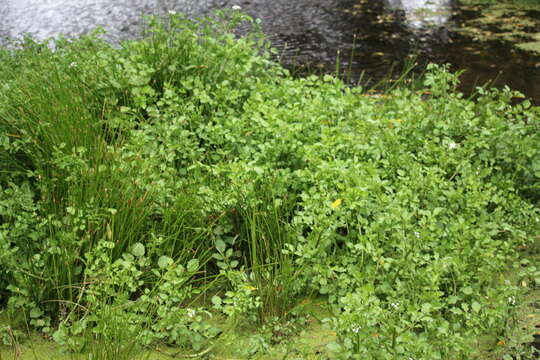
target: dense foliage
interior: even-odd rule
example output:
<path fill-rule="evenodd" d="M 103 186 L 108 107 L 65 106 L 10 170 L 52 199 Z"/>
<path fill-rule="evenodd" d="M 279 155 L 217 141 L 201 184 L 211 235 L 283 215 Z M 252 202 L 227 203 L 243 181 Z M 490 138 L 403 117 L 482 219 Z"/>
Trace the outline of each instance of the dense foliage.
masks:
<path fill-rule="evenodd" d="M 326 296 L 334 314 L 327 322 L 337 332 L 334 357 L 368 359 L 442 359 L 466 357 L 474 343 L 469 340 L 485 332 L 503 333 L 519 289 L 499 276 L 518 256 L 518 250 L 531 244 L 539 229 L 540 111 L 526 102 L 511 106 L 513 91 L 479 90 L 474 102 L 455 91 L 458 79 L 444 67 L 430 66 L 422 84 L 429 95 L 400 87 L 382 96 L 347 86 L 332 76 L 295 79 L 272 61 L 258 32 L 238 38 L 232 33 L 236 26 L 256 26 L 248 17 L 233 11 L 213 20 L 189 21 L 176 14 L 163 23 L 153 20 L 146 38 L 114 47 L 93 36 L 56 43 L 54 52 L 47 45 L 26 41 L 20 49 L 0 53 L 0 299 L 16 325 L 29 324 L 75 350 L 85 349 L 91 336 L 122 339 L 136 337 L 141 344 L 165 343 L 201 350 L 218 339 L 226 324 L 249 322 L 264 324 L 289 317 L 298 299 L 312 293 Z"/>

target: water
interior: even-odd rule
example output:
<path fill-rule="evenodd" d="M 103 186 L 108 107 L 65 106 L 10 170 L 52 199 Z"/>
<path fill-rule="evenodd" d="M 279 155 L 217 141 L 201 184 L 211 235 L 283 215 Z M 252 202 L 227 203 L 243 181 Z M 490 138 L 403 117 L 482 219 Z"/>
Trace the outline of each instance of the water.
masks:
<path fill-rule="evenodd" d="M 450 18 L 452 8 L 450 0 L 388 0 L 389 7 L 394 10 L 401 10 L 404 12 L 406 19 L 406 24 L 413 29 L 420 29 L 427 26 L 431 26 L 435 25 L 440 26 L 446 26 Z"/>
<path fill-rule="evenodd" d="M 215 9 L 238 6 L 255 17 L 262 19 L 263 28 L 275 47 L 280 50 L 280 60 L 289 65 L 305 64 L 313 71 L 336 72 L 336 59 L 340 59 L 339 68 L 352 82 L 359 78 L 377 80 L 384 78 L 392 67 L 400 68 L 409 54 L 416 54 L 420 63 L 433 62 L 450 62 L 454 68 L 467 70 L 462 78 L 464 91 L 470 91 L 474 86 L 498 77 L 495 85 L 502 86 L 506 84 L 523 92 L 540 105 L 540 58 L 522 53 L 512 53 L 508 48 L 473 42 L 451 31 L 467 15 L 459 11 L 452 0 L 114 0 L 2 0 L 0 7 L 0 42 L 7 43 L 7 39 L 20 39 L 24 33 L 41 40 L 61 34 L 71 37 L 86 33 L 100 25 L 107 30 L 106 38 L 113 43 L 139 36 L 141 25 L 140 14 L 165 14 L 169 11 L 183 12 L 190 16 L 209 15 Z"/>

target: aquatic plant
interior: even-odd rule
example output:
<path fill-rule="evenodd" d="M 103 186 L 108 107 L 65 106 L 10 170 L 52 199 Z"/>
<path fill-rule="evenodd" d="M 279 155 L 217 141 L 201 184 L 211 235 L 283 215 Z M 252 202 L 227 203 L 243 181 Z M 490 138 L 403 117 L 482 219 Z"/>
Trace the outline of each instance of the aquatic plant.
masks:
<path fill-rule="evenodd" d="M 268 50 L 259 33 L 239 37 L 231 33 L 237 25 L 258 25 L 248 17 L 234 10 L 214 19 L 188 20 L 174 13 L 164 22 L 152 19 L 146 38 L 125 42 L 118 49 L 91 35 L 75 41 L 59 41 L 53 51 L 28 39 L 18 50 L 1 52 L 0 91 L 0 298 L 15 328 L 33 327 L 72 350 L 80 352 L 107 341 L 112 353 L 134 353 L 142 346 L 173 345 L 183 352 L 209 353 L 232 330 L 251 323 L 269 329 L 292 320 L 296 303 L 307 296 L 325 296 L 333 315 L 325 322 L 336 331 L 333 358 L 404 358 L 443 359 L 468 356 L 479 334 L 494 333 L 504 336 L 514 305 L 523 289 L 498 276 L 519 258 L 521 249 L 532 247 L 539 229 L 539 110 L 526 101 L 513 105 L 517 92 L 479 89 L 473 99 L 456 92 L 459 78 L 445 67 L 430 65 L 423 79 L 424 92 L 398 85 L 383 95 L 349 87 L 333 76 L 295 78 L 269 59 Z M 270 351 L 261 342 L 255 351 Z"/>

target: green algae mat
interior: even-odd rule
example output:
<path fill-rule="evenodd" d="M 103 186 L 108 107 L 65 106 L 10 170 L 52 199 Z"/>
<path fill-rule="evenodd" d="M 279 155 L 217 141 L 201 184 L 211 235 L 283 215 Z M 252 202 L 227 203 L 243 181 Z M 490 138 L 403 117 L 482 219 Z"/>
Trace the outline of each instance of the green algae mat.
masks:
<path fill-rule="evenodd" d="M 536 55 L 540 55 L 540 2 L 532 0 L 511 1 L 472 0 L 468 1 L 460 1 L 459 7 L 467 13 L 467 19 L 462 22 L 461 27 L 456 30 L 476 41 L 494 41 L 509 45 L 521 50 L 528 51 Z"/>

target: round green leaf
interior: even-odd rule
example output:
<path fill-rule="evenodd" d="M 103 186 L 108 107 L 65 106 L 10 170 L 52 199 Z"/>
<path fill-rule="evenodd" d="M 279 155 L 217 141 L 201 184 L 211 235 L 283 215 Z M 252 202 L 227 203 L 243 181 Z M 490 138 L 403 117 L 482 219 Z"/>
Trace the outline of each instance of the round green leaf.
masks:
<path fill-rule="evenodd" d="M 215 243 L 216 249 L 217 249 L 219 253 L 224 253 L 226 246 L 225 242 L 223 240 L 219 239 L 217 239 Z"/>
<path fill-rule="evenodd" d="M 145 248 L 143 244 L 139 242 L 137 243 L 135 243 L 132 247 L 131 253 L 135 256 L 137 257 L 141 257 L 144 256 L 145 252 Z"/>
<path fill-rule="evenodd" d="M 173 263 L 173 259 L 167 256 L 161 256 L 158 260 L 158 266 L 163 269 L 169 266 Z"/>
<path fill-rule="evenodd" d="M 214 305 L 216 306 L 220 306 L 222 303 L 222 302 L 221 298 L 217 296 L 213 296 L 211 300 Z"/>
<path fill-rule="evenodd" d="M 38 308 L 32 308 L 29 315 L 30 315 L 31 318 L 38 318 L 43 315 L 43 312 Z"/>
<path fill-rule="evenodd" d="M 188 272 L 193 272 L 197 271 L 199 267 L 199 263 L 198 259 L 193 259 L 188 262 L 187 267 Z"/>

